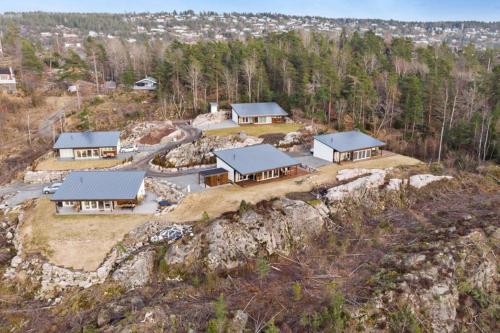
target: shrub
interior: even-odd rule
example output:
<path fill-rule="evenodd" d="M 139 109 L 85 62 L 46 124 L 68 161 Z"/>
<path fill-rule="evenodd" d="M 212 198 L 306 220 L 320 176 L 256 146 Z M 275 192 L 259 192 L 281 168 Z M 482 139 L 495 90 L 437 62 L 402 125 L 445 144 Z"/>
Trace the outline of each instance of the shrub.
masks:
<path fill-rule="evenodd" d="M 249 208 L 249 207 L 248 203 L 244 200 L 243 199 L 240 203 L 239 209 L 238 212 L 241 217 Z"/>
<path fill-rule="evenodd" d="M 389 313 L 389 318 L 388 327 L 390 332 L 396 333 L 418 333 L 423 332 L 414 314 L 411 309 L 407 306 L 406 306 L 390 314 Z"/>
<path fill-rule="evenodd" d="M 300 283 L 298 282 L 294 282 L 292 286 L 293 296 L 293 297 L 295 301 L 300 301 L 302 298 L 302 287 Z"/>
<path fill-rule="evenodd" d="M 260 279 L 264 279 L 268 274 L 270 270 L 270 265 L 268 261 L 265 257 L 261 257 L 257 259 L 256 264 L 257 273 L 258 273 Z"/>

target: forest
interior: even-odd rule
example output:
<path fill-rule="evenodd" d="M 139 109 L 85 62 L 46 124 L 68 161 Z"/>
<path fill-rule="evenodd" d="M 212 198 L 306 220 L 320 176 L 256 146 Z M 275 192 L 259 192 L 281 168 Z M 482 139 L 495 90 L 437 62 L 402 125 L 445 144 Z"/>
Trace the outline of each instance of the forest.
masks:
<path fill-rule="evenodd" d="M 471 44 L 459 50 L 452 49 L 445 44 L 418 48 L 407 38 L 381 38 L 372 32 L 348 34 L 344 32 L 336 39 L 320 33 L 296 32 L 269 35 L 265 37 L 226 41 L 206 41 L 189 44 L 156 40 L 130 44 L 119 39 L 96 39 L 89 37 L 84 42 L 85 55 L 63 50 L 55 42 L 51 49 L 44 48 L 37 41 L 23 38 L 12 24 L 2 38 L 4 50 L 21 59 L 20 76 L 45 77 L 47 72 L 56 73 L 54 80 L 61 82 L 114 80 L 128 88 L 136 80 L 149 75 L 160 81 L 157 99 L 162 118 L 187 118 L 206 111 L 208 102 L 217 101 L 223 108 L 234 102 L 252 102 L 277 101 L 292 115 L 306 121 L 321 122 L 337 130 L 357 128 L 377 135 L 387 140 L 393 150 L 420 158 L 430 162 L 445 160 L 454 166 L 465 168 L 486 160 L 499 160 L 498 123 L 500 112 L 500 66 L 498 49 L 478 50 Z M 31 79 L 30 84 L 36 84 L 37 80 Z"/>

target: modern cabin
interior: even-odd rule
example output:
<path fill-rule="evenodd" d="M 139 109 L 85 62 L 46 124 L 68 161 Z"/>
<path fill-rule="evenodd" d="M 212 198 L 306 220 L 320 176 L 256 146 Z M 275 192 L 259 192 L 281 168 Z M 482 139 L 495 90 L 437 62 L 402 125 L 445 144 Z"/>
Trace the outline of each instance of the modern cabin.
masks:
<path fill-rule="evenodd" d="M 217 162 L 217 168 L 226 170 L 228 180 L 235 183 L 246 181 L 253 182 L 257 182 L 289 176 L 297 175 L 299 169 L 300 163 L 283 152 L 268 144 L 260 144 L 258 145 L 248 146 L 240 148 L 227 149 L 214 152 Z"/>
<path fill-rule="evenodd" d="M 232 121 L 239 125 L 250 124 L 264 124 L 281 123 L 285 122 L 285 119 L 288 114 L 275 102 L 268 102 L 266 103 L 249 103 L 231 104 L 232 112 Z"/>
<path fill-rule="evenodd" d="M 53 147 L 53 149 L 57 151 L 60 159 L 76 159 L 74 160 L 85 159 L 117 158 L 120 149 L 120 131 L 98 132 L 89 132 L 69 132 L 61 133 Z"/>
<path fill-rule="evenodd" d="M 106 213 L 121 209 L 133 209 L 142 201 L 145 196 L 145 186 L 144 182 L 145 172 L 141 171 L 79 171 L 70 173 L 59 188 L 54 194 L 51 200 L 56 204 L 56 213 L 81 213 L 85 214 Z"/>
<path fill-rule="evenodd" d="M 380 148 L 384 146 L 385 143 L 359 131 L 353 131 L 333 133 L 316 136 L 314 137 L 313 156 L 332 162 L 340 163 L 344 161 L 356 161 L 371 158 L 381 154 Z"/>

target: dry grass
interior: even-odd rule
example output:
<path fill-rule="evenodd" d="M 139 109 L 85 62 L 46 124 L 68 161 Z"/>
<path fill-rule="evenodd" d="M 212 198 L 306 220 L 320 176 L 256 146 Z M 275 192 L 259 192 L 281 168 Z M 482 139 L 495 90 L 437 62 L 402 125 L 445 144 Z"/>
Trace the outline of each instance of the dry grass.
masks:
<path fill-rule="evenodd" d="M 96 270 L 112 247 L 118 242 L 122 240 L 125 234 L 147 221 L 152 216 L 135 214 L 117 215 L 55 215 L 55 205 L 46 198 L 42 198 L 37 200 L 33 208 L 27 211 L 26 218 L 21 228 L 21 239 L 25 253 L 41 253 L 47 257 L 52 264 L 90 271 Z"/>
<path fill-rule="evenodd" d="M 226 128 L 220 129 L 211 130 L 205 131 L 206 135 L 210 135 L 225 136 L 234 135 L 241 132 L 245 132 L 247 135 L 259 137 L 259 136 L 267 134 L 272 134 L 281 133 L 285 134 L 297 131 L 303 127 L 303 125 L 295 123 L 286 123 L 282 124 L 276 124 L 254 125 L 243 125 L 239 127 Z"/>
<path fill-rule="evenodd" d="M 225 212 L 237 210 L 242 200 L 254 204 L 260 201 L 282 196 L 292 192 L 299 192 L 310 191 L 317 186 L 333 182 L 338 171 L 342 169 L 355 168 L 384 168 L 420 164 L 420 161 L 406 156 L 394 154 L 390 156 L 382 157 L 372 160 L 366 160 L 353 163 L 333 164 L 328 165 L 321 168 L 316 173 L 294 178 L 275 181 L 245 188 L 235 185 L 228 185 L 220 187 L 216 187 L 203 192 L 193 193 L 189 194 L 168 216 L 169 220 L 176 222 L 184 222 L 200 220 L 202 218 L 203 212 L 207 212 L 210 218 L 219 216 Z"/>
<path fill-rule="evenodd" d="M 60 160 L 56 158 L 51 158 L 46 160 L 39 162 L 36 167 L 36 171 L 59 171 L 74 170 L 97 169 L 108 168 L 113 167 L 119 165 L 123 163 L 123 161 L 118 159 L 107 159 L 85 160 Z"/>

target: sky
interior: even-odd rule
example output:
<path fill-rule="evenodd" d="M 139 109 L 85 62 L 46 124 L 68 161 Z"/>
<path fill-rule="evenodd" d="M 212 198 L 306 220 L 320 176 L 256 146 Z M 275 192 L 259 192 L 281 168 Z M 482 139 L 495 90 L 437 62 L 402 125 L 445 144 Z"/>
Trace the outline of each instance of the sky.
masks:
<path fill-rule="evenodd" d="M 111 12 L 115 13 L 138 12 L 179 11 L 191 9 L 195 11 L 236 12 L 269 12 L 296 15 L 304 15 L 321 16 L 335 18 L 370 18 L 391 19 L 407 21 L 434 21 L 451 20 L 500 21 L 500 0 L 305 0 L 176 0 L 59 0 L 0 0 L 0 12 L 13 11 L 46 11 L 69 12 Z"/>

